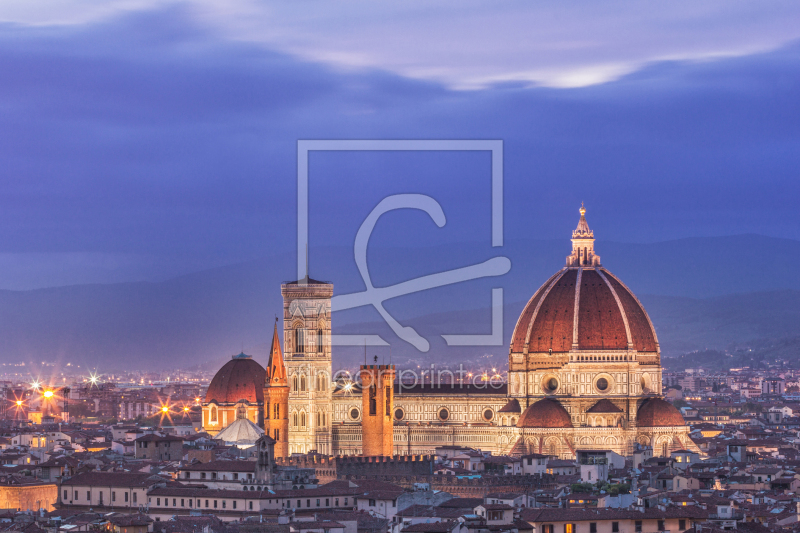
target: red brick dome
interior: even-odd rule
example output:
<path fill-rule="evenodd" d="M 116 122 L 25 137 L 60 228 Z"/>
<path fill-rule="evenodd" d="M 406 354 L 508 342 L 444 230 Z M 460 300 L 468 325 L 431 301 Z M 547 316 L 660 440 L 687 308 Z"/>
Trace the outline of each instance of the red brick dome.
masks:
<path fill-rule="evenodd" d="M 554 275 L 536 291 L 519 317 L 511 340 L 510 353 L 564 353 L 573 350 L 632 350 L 654 354 L 658 352 L 658 343 L 654 328 L 642 305 L 630 290 L 616 277 L 600 265 L 600 258 L 594 252 L 594 236 L 585 219 L 585 209 L 581 207 L 581 219 L 572 239 L 573 251 L 567 258 L 567 266 Z"/>
<path fill-rule="evenodd" d="M 544 398 L 529 406 L 521 415 L 517 423 L 517 427 L 522 428 L 573 428 L 570 415 L 566 410 L 558 401 L 548 398 Z"/>
<path fill-rule="evenodd" d="M 243 399 L 253 403 L 264 402 L 263 390 L 266 372 L 264 368 L 249 356 L 242 353 L 235 356 L 218 371 L 212 380 L 208 388 L 205 399 L 206 404 L 213 400 L 219 403 L 235 403 Z"/>
<path fill-rule="evenodd" d="M 628 345 L 640 352 L 658 352 L 656 333 L 647 314 L 638 300 L 628 288 L 606 269 L 598 266 L 589 268 L 573 267 L 562 269 L 542 286 L 529 301 L 517 322 L 511 342 L 511 352 L 548 353 L 569 352 L 575 343 L 578 350 L 628 350 Z"/>
<path fill-rule="evenodd" d="M 639 408 L 637 414 L 637 427 L 685 426 L 685 422 L 682 415 L 671 403 L 659 398 L 652 398 L 645 401 Z"/>

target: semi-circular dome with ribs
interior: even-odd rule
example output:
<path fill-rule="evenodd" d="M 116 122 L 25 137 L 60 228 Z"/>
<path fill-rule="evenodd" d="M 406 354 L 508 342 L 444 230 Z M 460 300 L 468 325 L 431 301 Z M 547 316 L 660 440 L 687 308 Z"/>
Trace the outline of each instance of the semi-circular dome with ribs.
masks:
<path fill-rule="evenodd" d="M 206 404 L 214 399 L 217 403 L 235 403 L 243 399 L 253 403 L 264 402 L 264 395 L 263 391 L 266 371 L 260 364 L 244 353 L 240 353 L 227 362 L 216 374 L 209 385 L 205 399 Z"/>
<path fill-rule="evenodd" d="M 549 398 L 544 398 L 527 407 L 520 417 L 517 423 L 517 427 L 522 428 L 573 428 L 570 415 L 562 405 L 556 400 Z"/>
<path fill-rule="evenodd" d="M 580 350 L 625 350 L 629 347 L 640 352 L 658 352 L 657 338 L 649 317 L 636 297 L 619 279 L 602 267 L 563 268 L 542 286 L 530 300 L 521 314 L 514 331 L 511 344 L 511 352 L 543 353 L 556 352 L 568 352 L 574 347 Z"/>
<path fill-rule="evenodd" d="M 686 424 L 684 419 L 680 412 L 670 403 L 660 398 L 649 398 L 638 408 L 636 425 L 639 427 L 644 427 L 685 426 Z"/>
<path fill-rule="evenodd" d="M 511 339 L 510 353 L 562 353 L 574 350 L 631 350 L 656 354 L 659 350 L 655 330 L 644 308 L 632 292 L 615 276 L 600 265 L 600 258 L 594 252 L 594 236 L 585 219 L 585 209 L 581 207 L 581 220 L 572 237 L 573 253 L 567 257 L 567 266 L 555 274 L 537 290 L 520 315 Z"/>

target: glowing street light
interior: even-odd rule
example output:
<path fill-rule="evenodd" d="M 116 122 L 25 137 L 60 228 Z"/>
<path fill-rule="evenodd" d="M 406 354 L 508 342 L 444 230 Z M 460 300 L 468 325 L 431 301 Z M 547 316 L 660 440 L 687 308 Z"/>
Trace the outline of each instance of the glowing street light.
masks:
<path fill-rule="evenodd" d="M 22 406 L 23 402 L 22 400 L 17 400 L 16 403 L 17 406 L 20 407 Z"/>
<path fill-rule="evenodd" d="M 167 413 L 169 412 L 169 407 L 167 406 L 163 406 L 161 409 L 162 412 L 166 414 Z"/>
<path fill-rule="evenodd" d="M 45 392 L 44 390 L 43 396 L 48 399 L 53 397 L 54 396 L 54 392 L 51 390 L 46 390 Z"/>
<path fill-rule="evenodd" d="M 31 388 L 38 391 L 40 389 L 41 385 L 39 381 L 38 380 L 34 380 L 31 384 Z"/>
<path fill-rule="evenodd" d="M 187 412 L 191 409 L 187 406 L 186 406 L 183 408 L 184 412 Z"/>

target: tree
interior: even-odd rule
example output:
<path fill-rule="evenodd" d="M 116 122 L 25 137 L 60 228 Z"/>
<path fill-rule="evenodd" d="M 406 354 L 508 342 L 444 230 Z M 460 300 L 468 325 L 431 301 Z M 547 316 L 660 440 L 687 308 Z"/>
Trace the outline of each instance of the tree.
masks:
<path fill-rule="evenodd" d="M 677 399 L 673 401 L 673 406 L 678 409 L 682 408 L 683 407 L 688 407 L 689 405 L 685 400 L 681 399 Z"/>

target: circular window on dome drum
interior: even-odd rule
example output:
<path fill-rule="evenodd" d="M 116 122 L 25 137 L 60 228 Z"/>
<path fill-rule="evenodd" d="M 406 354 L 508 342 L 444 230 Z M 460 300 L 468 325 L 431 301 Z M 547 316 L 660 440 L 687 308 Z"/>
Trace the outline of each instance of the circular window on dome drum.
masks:
<path fill-rule="evenodd" d="M 360 414 L 360 413 L 359 409 L 355 408 L 355 407 L 351 409 L 349 414 L 351 419 L 353 420 L 357 420 L 359 418 Z"/>
<path fill-rule="evenodd" d="M 493 420 L 494 414 L 494 413 L 492 409 L 488 408 L 483 411 L 483 416 L 484 420 L 489 421 Z"/>
<path fill-rule="evenodd" d="M 602 393 L 608 393 L 612 391 L 614 387 L 614 381 L 610 374 L 602 374 L 595 377 L 594 382 L 594 387 L 597 392 Z"/>
<path fill-rule="evenodd" d="M 395 420 L 403 420 L 405 414 L 403 410 L 404 409 L 398 408 L 394 410 L 394 416 Z"/>
<path fill-rule="evenodd" d="M 558 379 L 554 376 L 550 375 L 545 377 L 542 382 L 542 387 L 545 393 L 551 394 L 556 392 L 559 388 L 559 383 Z"/>
<path fill-rule="evenodd" d="M 651 387 L 651 382 L 650 377 L 647 373 L 641 375 L 640 382 L 641 388 L 643 393 L 648 393 L 652 392 Z"/>
<path fill-rule="evenodd" d="M 449 419 L 450 415 L 449 410 L 446 408 L 440 408 L 438 412 L 438 416 L 439 420 L 443 421 L 447 421 Z"/>

